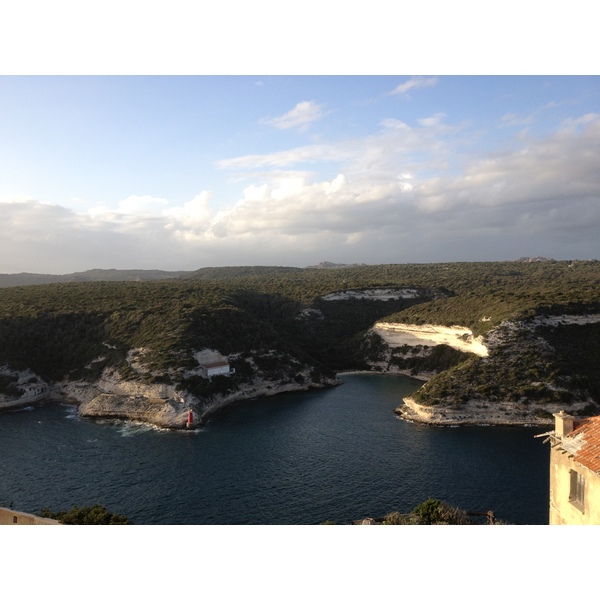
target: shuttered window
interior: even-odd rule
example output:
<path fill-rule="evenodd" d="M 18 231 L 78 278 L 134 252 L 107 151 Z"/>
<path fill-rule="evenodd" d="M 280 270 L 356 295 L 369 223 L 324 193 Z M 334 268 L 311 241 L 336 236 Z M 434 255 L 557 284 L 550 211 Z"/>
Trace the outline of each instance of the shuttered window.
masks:
<path fill-rule="evenodd" d="M 569 501 L 578 508 L 583 511 L 584 507 L 584 497 L 585 479 L 579 472 L 572 470 L 570 472 L 570 488 Z"/>

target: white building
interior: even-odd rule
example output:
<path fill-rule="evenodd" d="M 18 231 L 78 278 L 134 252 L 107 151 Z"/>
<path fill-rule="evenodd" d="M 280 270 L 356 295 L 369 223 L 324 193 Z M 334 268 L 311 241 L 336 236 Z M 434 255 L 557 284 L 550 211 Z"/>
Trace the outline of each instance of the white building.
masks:
<path fill-rule="evenodd" d="M 227 375 L 231 373 L 231 369 L 228 360 L 217 351 L 206 349 L 196 354 L 196 358 L 201 368 L 202 377 L 209 378 L 215 375 Z"/>

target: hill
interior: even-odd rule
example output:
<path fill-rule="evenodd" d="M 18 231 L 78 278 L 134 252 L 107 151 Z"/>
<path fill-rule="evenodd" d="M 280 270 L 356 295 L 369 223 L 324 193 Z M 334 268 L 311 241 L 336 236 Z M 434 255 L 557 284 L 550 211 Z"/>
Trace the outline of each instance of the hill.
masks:
<path fill-rule="evenodd" d="M 190 274 L 186 271 L 137 270 L 97 269 L 93 269 L 85 271 L 62 275 L 40 274 L 29 273 L 7 274 L 0 274 L 0 288 L 28 285 L 37 285 L 64 282 L 114 281 L 146 281 L 178 278 Z"/>
<path fill-rule="evenodd" d="M 190 409 L 198 421 L 225 402 L 256 395 L 335 384 L 337 371 L 364 369 L 406 373 L 429 380 L 405 408 L 404 416 L 432 422 L 483 422 L 508 402 L 505 422 L 544 422 L 557 405 L 582 413 L 597 412 L 600 393 L 598 327 L 594 316 L 600 314 L 600 263 L 596 261 L 525 261 L 521 262 L 384 265 L 359 265 L 327 269 L 279 267 L 240 267 L 210 268 L 153 281 L 89 281 L 13 287 L 0 290 L 0 397 L 13 400 L 26 391 L 26 385 L 46 384 L 52 392 L 87 402 L 92 394 L 109 403 L 137 397 L 155 400 L 152 411 L 180 427 Z M 427 340 L 396 345 L 387 342 L 381 328 L 410 326 L 460 327 L 461 344 Z M 225 356 L 232 370 L 228 376 L 203 377 L 197 356 L 205 348 Z M 475 339 L 486 350 L 482 355 L 467 351 Z M 103 410 L 123 416 L 127 410 L 105 405 Z"/>

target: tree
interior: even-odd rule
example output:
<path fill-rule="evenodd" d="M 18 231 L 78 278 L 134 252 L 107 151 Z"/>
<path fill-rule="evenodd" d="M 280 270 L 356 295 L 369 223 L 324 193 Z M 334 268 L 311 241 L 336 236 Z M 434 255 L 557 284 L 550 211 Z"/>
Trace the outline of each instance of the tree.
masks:
<path fill-rule="evenodd" d="M 125 515 L 109 513 L 105 507 L 98 504 L 91 506 L 80 507 L 76 505 L 72 507 L 69 511 L 54 512 L 47 508 L 43 508 L 40 512 L 40 516 L 57 520 L 63 524 L 68 525 L 125 525 L 130 524 Z"/>

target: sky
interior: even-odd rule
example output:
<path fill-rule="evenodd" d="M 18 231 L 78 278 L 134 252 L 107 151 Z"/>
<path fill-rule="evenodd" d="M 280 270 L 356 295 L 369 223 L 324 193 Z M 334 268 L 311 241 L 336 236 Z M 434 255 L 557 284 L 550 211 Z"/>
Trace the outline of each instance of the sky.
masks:
<path fill-rule="evenodd" d="M 312 265 L 322 261 L 369 264 L 419 262 L 510 260 L 525 256 L 547 256 L 557 259 L 600 259 L 600 78 L 596 76 L 306 75 L 88 76 L 6 76 L 0 76 L 0 221 L 2 229 L 0 272 L 66 273 L 93 268 L 192 270 L 207 266 L 244 265 Z"/>

